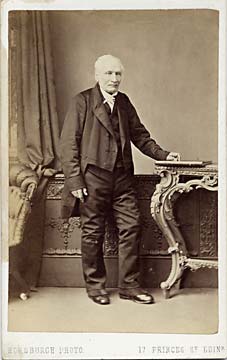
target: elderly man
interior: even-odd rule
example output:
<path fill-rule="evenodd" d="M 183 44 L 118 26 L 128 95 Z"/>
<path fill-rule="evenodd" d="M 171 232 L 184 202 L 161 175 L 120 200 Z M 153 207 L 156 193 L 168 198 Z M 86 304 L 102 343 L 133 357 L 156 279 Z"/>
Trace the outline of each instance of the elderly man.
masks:
<path fill-rule="evenodd" d="M 75 203 L 79 201 L 82 230 L 82 261 L 84 277 L 88 296 L 95 302 L 102 305 L 109 304 L 110 300 L 105 288 L 106 280 L 106 271 L 103 256 L 103 246 L 106 216 L 112 210 L 118 231 L 119 243 L 119 297 L 143 304 L 150 304 L 154 302 L 152 295 L 141 289 L 139 282 L 139 249 L 140 219 L 138 207 L 133 185 L 133 165 L 131 147 L 131 142 L 142 152 L 153 159 L 162 160 L 178 160 L 178 154 L 165 151 L 151 138 L 149 133 L 141 122 L 135 109 L 126 95 L 118 91 L 122 77 L 123 67 L 119 59 L 111 55 L 103 55 L 95 62 L 95 77 L 97 82 L 94 88 L 83 91 L 74 97 L 64 123 L 60 144 L 62 165 L 65 176 L 65 184 L 62 197 L 63 205 L 63 217 L 70 217 L 75 209 Z"/>

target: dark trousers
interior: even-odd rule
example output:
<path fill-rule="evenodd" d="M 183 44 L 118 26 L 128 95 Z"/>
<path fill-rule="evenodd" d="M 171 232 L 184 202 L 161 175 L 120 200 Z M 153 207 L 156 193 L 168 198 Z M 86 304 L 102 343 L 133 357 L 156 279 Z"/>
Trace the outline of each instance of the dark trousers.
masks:
<path fill-rule="evenodd" d="M 139 275 L 139 247 L 140 217 L 134 190 L 133 187 L 133 178 L 122 168 L 117 168 L 112 172 L 106 171 L 91 165 L 89 165 L 84 176 L 88 192 L 85 202 L 80 204 L 80 208 L 82 229 L 82 261 L 84 276 L 88 294 L 93 295 L 97 295 L 97 291 L 102 290 L 105 294 L 106 272 L 103 256 L 103 245 L 105 233 L 105 222 L 107 214 L 112 210 L 118 230 L 119 240 L 119 288 L 124 289 L 139 287 L 138 279 Z"/>

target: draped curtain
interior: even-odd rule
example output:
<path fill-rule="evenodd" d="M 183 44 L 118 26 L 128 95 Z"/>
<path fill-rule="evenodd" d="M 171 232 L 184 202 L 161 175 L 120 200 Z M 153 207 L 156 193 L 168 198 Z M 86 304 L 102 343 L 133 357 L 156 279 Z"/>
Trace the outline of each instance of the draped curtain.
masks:
<path fill-rule="evenodd" d="M 48 11 L 12 11 L 9 16 L 9 41 L 10 119 L 10 145 L 14 150 L 15 159 L 10 174 L 11 185 L 21 186 L 22 178 L 26 178 L 28 173 L 25 169 L 32 169 L 38 177 L 38 187 L 34 196 L 32 211 L 25 225 L 23 241 L 10 249 L 10 266 L 18 279 L 20 274 L 30 287 L 36 286 L 39 275 L 42 253 L 45 213 L 45 198 L 44 194 L 48 177 L 61 170 L 58 154 L 59 126 L 56 108 L 56 103 L 53 68 L 48 20 Z"/>
<path fill-rule="evenodd" d="M 48 13 L 45 11 L 20 11 L 17 16 L 18 18 L 18 32 L 17 61 L 18 65 L 17 72 L 17 130 L 18 134 L 17 139 L 17 148 L 18 158 L 21 163 L 39 172 L 43 173 L 46 168 L 51 168 L 56 170 L 60 170 L 57 147 L 59 136 L 59 129 L 58 118 L 56 110 L 55 88 L 54 83 L 49 30 L 48 21 Z"/>

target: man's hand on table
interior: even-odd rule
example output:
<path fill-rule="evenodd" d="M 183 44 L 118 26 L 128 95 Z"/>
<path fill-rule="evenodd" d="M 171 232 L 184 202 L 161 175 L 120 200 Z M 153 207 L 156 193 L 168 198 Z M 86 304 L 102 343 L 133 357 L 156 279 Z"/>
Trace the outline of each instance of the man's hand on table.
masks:
<path fill-rule="evenodd" d="M 180 161 L 180 154 L 175 152 L 170 152 L 167 157 L 166 160 L 169 161 Z"/>

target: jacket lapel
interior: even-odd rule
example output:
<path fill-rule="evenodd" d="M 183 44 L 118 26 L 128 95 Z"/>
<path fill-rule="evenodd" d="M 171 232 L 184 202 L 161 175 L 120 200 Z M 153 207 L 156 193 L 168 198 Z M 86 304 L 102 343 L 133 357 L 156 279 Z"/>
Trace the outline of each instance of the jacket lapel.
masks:
<path fill-rule="evenodd" d="M 93 97 L 93 112 L 102 125 L 108 130 L 110 134 L 114 137 L 114 134 L 112 126 L 108 115 L 104 106 L 102 96 L 98 87 L 98 84 L 96 84 L 96 85 L 93 89 L 93 93 L 92 91 Z"/>
<path fill-rule="evenodd" d="M 122 152 L 124 151 L 124 147 L 126 142 L 127 132 L 127 112 L 125 108 L 124 109 L 124 105 L 121 100 L 121 95 L 119 92 L 118 96 L 118 100 L 117 98 L 118 104 L 117 110 L 118 112 L 119 124 L 120 136 L 121 140 Z"/>

